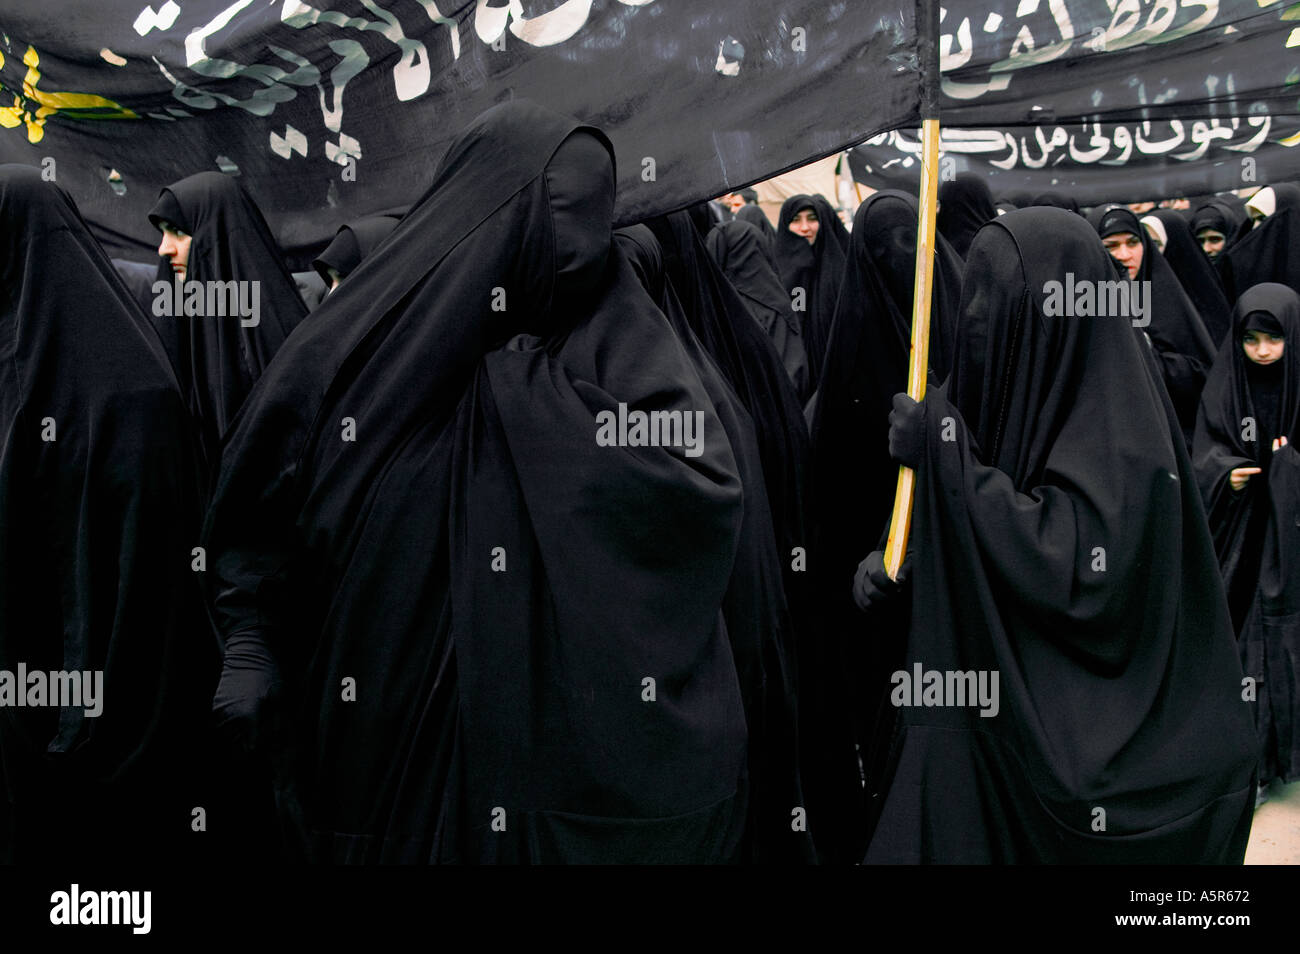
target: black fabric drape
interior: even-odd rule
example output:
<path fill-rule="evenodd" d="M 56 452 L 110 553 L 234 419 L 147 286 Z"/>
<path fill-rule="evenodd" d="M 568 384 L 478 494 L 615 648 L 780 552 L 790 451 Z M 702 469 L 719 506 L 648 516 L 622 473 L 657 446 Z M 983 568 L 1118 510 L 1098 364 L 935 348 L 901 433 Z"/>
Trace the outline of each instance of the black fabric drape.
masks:
<path fill-rule="evenodd" d="M 796 195 L 784 201 L 776 230 L 775 255 L 779 276 L 801 319 L 801 327 L 808 356 L 811 388 L 816 391 L 845 265 L 844 251 L 828 224 L 822 221 L 826 213 L 825 208 L 808 195 Z M 818 233 L 813 243 L 790 231 L 789 226 L 796 215 L 805 208 L 817 211 L 819 222 Z"/>
<path fill-rule="evenodd" d="M 612 242 L 613 153 L 600 133 L 521 100 L 480 115 L 451 146 L 425 195 L 385 243 L 390 254 L 368 257 L 288 343 L 256 387 L 227 444 L 220 481 L 205 527 L 214 574 L 216 619 L 228 646 L 217 710 L 228 725 L 256 724 L 281 670 L 298 754 L 284 801 L 301 803 L 315 857 L 372 861 L 723 861 L 741 858 L 747 814 L 746 729 L 740 670 L 721 610 L 741 540 L 745 501 L 736 458 L 695 366 Z M 631 408 L 703 415 L 698 457 L 676 447 L 599 446 L 596 415 Z M 340 694 L 345 679 L 355 679 L 355 702 Z"/>
<path fill-rule="evenodd" d="M 1076 213 L 1080 211 L 1078 203 L 1074 198 L 1059 192 L 1051 191 L 1035 195 L 1028 204 L 1029 207 L 1052 207 L 1059 208 Z"/>
<path fill-rule="evenodd" d="M 1232 308 L 1224 292 L 1221 277 L 1196 240 L 1186 217 L 1174 210 L 1165 209 L 1150 212 L 1163 223 L 1166 230 L 1167 240 L 1163 255 L 1200 316 L 1216 350 L 1228 332 Z"/>
<path fill-rule="evenodd" d="M 998 215 L 991 191 L 983 177 L 973 173 L 961 173 L 952 180 L 941 183 L 938 193 L 939 210 L 937 216 L 937 228 L 959 256 L 964 257 L 967 253 L 975 235 L 982 226 Z"/>
<path fill-rule="evenodd" d="M 816 856 L 810 839 L 826 833 L 831 823 L 823 818 L 819 801 L 805 797 L 800 778 L 802 741 L 811 742 L 810 752 L 820 753 L 819 739 L 799 730 L 803 697 L 800 678 L 818 670 L 799 656 L 806 600 L 799 576 L 782 570 L 788 557 L 777 549 L 777 534 L 764 480 L 760 436 L 732 385 L 696 335 L 668 277 L 662 247 L 652 231 L 644 224 L 618 230 L 614 235 L 638 279 L 665 316 L 700 373 L 735 454 L 745 496 L 745 510 L 732 577 L 723 604 L 723 614 L 738 662 L 747 723 L 750 727 L 751 831 L 755 832 L 747 858 L 757 861 L 810 861 Z M 792 838 L 792 805 L 804 810 L 806 822 Z"/>
<path fill-rule="evenodd" d="M 1113 233 L 1119 225 L 1140 238 L 1143 248 L 1142 262 L 1134 281 L 1149 282 L 1150 294 L 1147 300 L 1151 312 L 1149 323 L 1143 329 L 1152 342 L 1162 369 L 1163 380 L 1180 421 L 1180 428 L 1187 446 L 1191 443 L 1201 391 L 1214 357 L 1214 345 L 1201 317 L 1168 263 L 1160 253 L 1134 213 L 1122 207 L 1102 207 L 1093 211 L 1088 220 L 1099 234 Z"/>
<path fill-rule="evenodd" d="M 197 426 L 206 468 L 215 473 L 222 439 L 251 388 L 290 333 L 308 312 L 259 208 L 232 177 L 216 172 L 203 172 L 184 179 L 163 190 L 150 216 L 155 225 L 165 219 L 192 236 L 184 282 L 258 282 L 259 323 L 247 326 L 239 316 L 184 316 L 151 314 Z M 173 286 L 173 271 L 168 259 L 161 259 L 156 280 Z"/>
<path fill-rule="evenodd" d="M 18 669 L 102 674 L 98 715 L 47 696 L 44 707 L 19 707 L 11 696 L 0 707 L 0 860 L 25 863 L 43 859 L 77 863 L 194 857 L 198 840 L 212 836 L 191 832 L 193 805 L 213 805 L 190 788 L 203 748 L 203 726 L 216 672 L 217 648 L 204 619 L 192 548 L 198 544 L 199 478 L 188 413 L 157 336 L 65 192 L 29 166 L 0 165 L 0 214 L 5 244 L 0 253 L 0 418 L 0 669 L 16 680 Z"/>
<path fill-rule="evenodd" d="M 1078 217 L 1056 209 L 1028 209 L 1006 214 L 980 232 L 968 258 L 953 373 L 947 384 L 927 394 L 912 535 L 912 622 L 904 671 L 998 673 L 997 713 L 949 694 L 946 705 L 901 707 L 894 776 L 867 862 L 1006 863 L 1241 862 L 1251 824 L 1255 754 L 1228 614 L 1191 468 L 1169 401 L 1148 369 L 1140 338 L 1126 320 L 1047 318 L 1042 305 L 1048 280 L 1111 281 L 1114 269 L 1094 231 Z"/>
<path fill-rule="evenodd" d="M 1223 343 L 1202 397 L 1193 450 L 1197 481 L 1205 504 L 1246 673 L 1256 679 L 1255 713 L 1263 758 L 1261 779 L 1294 778 L 1300 770 L 1300 741 L 1294 737 L 1300 668 L 1300 567 L 1297 563 L 1296 515 L 1300 500 L 1295 479 L 1298 457 L 1293 441 L 1300 432 L 1300 350 L 1291 346 L 1300 339 L 1300 299 L 1292 289 L 1274 282 L 1255 286 L 1243 294 L 1233 310 L 1231 334 Z M 1281 360 L 1268 367 L 1255 364 L 1242 352 L 1242 336 L 1261 314 L 1272 316 L 1281 326 L 1286 342 Z M 1231 470 L 1244 467 L 1262 468 L 1239 492 L 1228 482 Z M 1289 445 L 1274 453 L 1273 439 L 1286 435 Z"/>
<path fill-rule="evenodd" d="M 746 304 L 755 319 L 771 339 L 801 403 L 810 397 L 807 357 L 797 316 L 776 272 L 774 261 L 762 235 L 756 228 L 743 221 L 732 221 L 714 229 L 708 234 L 707 245 L 710 253 Z"/>

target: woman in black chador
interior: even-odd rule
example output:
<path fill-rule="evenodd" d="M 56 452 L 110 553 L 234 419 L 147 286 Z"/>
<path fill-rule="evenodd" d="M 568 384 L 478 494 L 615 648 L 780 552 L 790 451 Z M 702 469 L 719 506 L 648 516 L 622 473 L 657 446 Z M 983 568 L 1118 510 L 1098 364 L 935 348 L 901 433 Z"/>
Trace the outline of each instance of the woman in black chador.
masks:
<path fill-rule="evenodd" d="M 65 192 L 28 166 L 3 165 L 0 173 L 0 391 L 0 681 L 0 861 L 120 862 L 125 857 L 155 861 L 206 855 L 211 835 L 192 831 L 194 805 L 212 811 L 212 830 L 227 830 L 212 801 L 189 788 L 205 751 L 202 740 L 219 655 L 203 614 L 193 555 L 201 516 L 197 462 L 185 403 L 153 330 Z M 77 674 L 78 695 L 54 698 L 51 672 Z M 19 670 L 44 674 L 45 696 L 33 696 L 28 679 L 14 685 Z"/>
<path fill-rule="evenodd" d="M 939 232 L 948 242 L 957 255 L 964 258 L 976 233 L 986 223 L 998 215 L 990 188 L 982 177 L 974 173 L 961 173 L 952 180 L 944 182 L 938 190 L 939 210 L 937 216 L 937 227 Z"/>
<path fill-rule="evenodd" d="M 214 171 L 189 176 L 163 190 L 148 217 L 162 233 L 158 281 L 203 282 L 205 303 L 223 304 L 227 315 L 178 315 L 175 308 L 154 308 L 151 318 L 162 339 L 196 424 L 207 468 L 215 472 L 222 438 L 251 388 L 295 326 L 308 312 L 260 210 L 235 179 Z M 207 282 L 239 282 L 240 301 L 250 301 L 256 281 L 257 318 L 232 315 L 228 297 L 207 296 Z"/>
<path fill-rule="evenodd" d="M 896 460 L 917 470 L 910 575 L 912 622 L 906 656 L 890 693 L 899 714 L 891 783 L 867 862 L 1028 863 L 1240 863 L 1249 833 L 1256 759 L 1250 712 L 1241 697 L 1241 671 L 1204 514 L 1175 416 L 1128 319 L 1045 316 L 1047 282 L 1112 280 L 1115 269 L 1086 221 L 1063 210 L 1033 208 L 1009 213 L 980 230 L 967 261 L 952 376 L 919 404 L 897 395 L 888 443 Z M 869 603 L 893 587 L 869 568 L 858 583 L 859 596 Z"/>
<path fill-rule="evenodd" d="M 1300 740 L 1296 734 L 1296 716 L 1300 701 L 1300 456 L 1295 445 L 1300 428 L 1300 296 L 1282 284 L 1260 284 L 1245 292 L 1234 307 L 1232 333 L 1223 345 L 1203 395 L 1194 446 L 1197 481 L 1205 501 L 1246 675 L 1254 680 L 1256 722 L 1261 750 L 1261 789 L 1276 777 L 1290 782 L 1300 775 Z"/>
<path fill-rule="evenodd" d="M 214 709 L 227 732 L 288 762 L 280 805 L 300 815 L 312 858 L 347 861 L 566 862 L 719 862 L 746 857 L 749 784 L 743 677 L 757 662 L 737 655 L 722 616 L 750 491 L 697 367 L 611 240 L 615 176 L 612 147 L 600 132 L 526 102 L 510 102 L 480 115 L 449 147 L 432 185 L 385 244 L 392 253 L 368 258 L 291 338 L 255 388 L 229 437 L 206 530 L 217 626 L 226 643 L 225 666 Z M 661 411 L 654 445 L 637 416 Z M 777 804 L 786 833 L 795 807 Z"/>
<path fill-rule="evenodd" d="M 1140 317 L 1130 308 L 1130 315 L 1149 338 L 1161 370 L 1161 375 L 1178 417 L 1185 442 L 1190 446 L 1200 397 L 1206 376 L 1214 359 L 1214 344 L 1199 313 L 1176 276 L 1135 214 L 1125 207 L 1098 207 L 1089 217 L 1103 243 L 1140 297 L 1148 311 Z"/>
<path fill-rule="evenodd" d="M 840 660 L 833 673 L 846 684 L 835 700 L 843 706 L 843 718 L 852 724 L 867 772 L 869 805 L 873 799 L 872 783 L 878 779 L 876 733 L 890 673 L 896 668 L 907 626 L 894 607 L 864 616 L 852 602 L 852 584 L 859 562 L 880 545 L 890 519 L 899 466 L 887 454 L 888 419 L 893 395 L 907 387 L 915 267 L 917 214 L 915 198 L 889 189 L 871 195 L 856 211 L 846 272 L 833 324 L 813 426 L 813 453 L 809 471 L 813 561 L 809 572 L 816 589 L 821 636 Z M 942 236 L 936 238 L 930 333 L 930 366 L 941 381 L 949 373 L 961 290 L 961 261 Z"/>
<path fill-rule="evenodd" d="M 798 316 L 808 360 L 809 388 L 814 392 L 819 385 L 819 376 L 845 266 L 845 252 L 830 221 L 823 222 L 830 214 L 828 204 L 812 196 L 796 195 L 786 200 L 782 207 L 775 237 L 775 259 L 782 284 L 791 298 Z"/>

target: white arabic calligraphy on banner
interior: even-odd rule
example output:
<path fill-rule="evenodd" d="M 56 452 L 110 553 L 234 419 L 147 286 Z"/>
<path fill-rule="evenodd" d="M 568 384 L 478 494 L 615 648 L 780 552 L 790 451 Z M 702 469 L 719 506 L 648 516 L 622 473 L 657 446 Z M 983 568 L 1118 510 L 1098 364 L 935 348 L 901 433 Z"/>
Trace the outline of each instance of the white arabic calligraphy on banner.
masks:
<path fill-rule="evenodd" d="M 236 0 L 201 27 L 192 29 L 185 38 L 185 69 L 214 80 L 246 79 L 262 85 L 243 99 L 188 84 L 156 56 L 152 59 L 171 86 L 174 98 L 187 108 L 148 114 L 152 119 L 169 120 L 191 116 L 190 111 L 233 106 L 260 117 L 271 115 L 279 104 L 296 98 L 299 88 L 315 87 L 318 93 L 325 130 L 338 136 L 339 142 L 325 141 L 326 157 L 342 165 L 361 156 L 361 143 L 342 132 L 344 88 L 369 65 L 370 57 L 360 42 L 346 38 L 331 40 L 327 46 L 340 58 L 329 72 L 327 85 L 319 69 L 295 51 L 268 43 L 264 51 L 295 66 L 292 72 L 264 62 L 240 63 L 209 52 L 220 47 L 220 34 L 237 29 L 241 15 L 251 15 L 254 0 Z M 562 43 L 576 35 L 588 21 L 594 0 L 565 0 L 551 10 L 526 18 L 521 0 L 510 0 L 506 6 L 489 6 L 489 0 L 476 0 L 472 14 L 464 11 L 471 4 L 461 4 L 449 17 L 440 11 L 437 0 L 415 0 L 431 22 L 444 28 L 452 62 L 462 55 L 457 15 L 473 16 L 475 34 L 483 43 L 498 46 L 507 29 L 519 40 L 531 46 L 544 47 Z M 408 37 L 397 17 L 374 0 L 359 0 L 374 19 L 320 9 L 303 0 L 282 0 L 278 22 L 301 31 L 321 24 L 381 36 L 401 51 L 401 58 L 391 69 L 397 100 L 407 102 L 427 93 L 431 82 L 431 58 L 424 42 Z M 296 153 L 306 156 L 311 146 L 305 134 L 289 125 L 283 135 L 270 133 L 270 150 L 287 159 Z M 625 7 L 647 6 L 655 0 L 616 0 Z M 153 26 L 164 31 L 172 26 L 154 22 Z"/>

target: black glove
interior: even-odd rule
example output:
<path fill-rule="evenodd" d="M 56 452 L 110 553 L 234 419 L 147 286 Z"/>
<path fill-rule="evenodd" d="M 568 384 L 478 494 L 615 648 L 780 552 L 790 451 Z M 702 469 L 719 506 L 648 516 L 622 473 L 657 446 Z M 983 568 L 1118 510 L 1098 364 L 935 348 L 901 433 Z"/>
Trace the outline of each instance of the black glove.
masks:
<path fill-rule="evenodd" d="M 904 593 L 910 579 L 911 562 L 909 553 L 899 568 L 898 579 L 894 580 L 889 577 L 884 566 L 884 551 L 877 550 L 870 553 L 859 565 L 854 582 L 854 600 L 859 609 L 865 612 L 895 600 Z"/>
<path fill-rule="evenodd" d="M 889 434 L 889 451 L 892 458 L 907 467 L 915 469 L 924 457 L 926 440 L 925 423 L 925 404 L 916 402 L 902 392 L 893 397 L 893 409 L 889 416 L 890 429 Z"/>
<path fill-rule="evenodd" d="M 278 667 L 266 643 L 256 635 L 231 638 L 226 645 L 221 676 L 213 701 L 213 712 L 217 729 L 239 754 L 244 755 L 265 752 L 273 731 L 274 714 L 278 708 L 281 684 Z"/>

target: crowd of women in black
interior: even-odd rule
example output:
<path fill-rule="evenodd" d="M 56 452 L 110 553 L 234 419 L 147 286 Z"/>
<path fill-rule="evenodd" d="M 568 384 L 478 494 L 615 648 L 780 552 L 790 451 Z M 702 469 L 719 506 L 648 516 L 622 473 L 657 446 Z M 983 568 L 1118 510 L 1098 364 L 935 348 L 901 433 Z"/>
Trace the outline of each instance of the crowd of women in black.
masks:
<path fill-rule="evenodd" d="M 11 861 L 58 858 L 353 862 L 1240 862 L 1260 793 L 1300 772 L 1294 731 L 1300 638 L 1300 260 L 1300 189 L 1284 185 L 1148 214 L 1109 204 L 1084 217 L 1065 195 L 995 197 L 972 175 L 942 184 L 933 271 L 928 394 L 919 405 L 906 397 L 917 225 L 915 198 L 883 190 L 859 205 L 849 231 L 822 196 L 788 198 L 775 228 L 755 205 L 710 203 L 614 230 L 615 151 L 600 131 L 523 101 L 484 112 L 453 142 L 408 212 L 350 224 L 320 256 L 311 310 L 258 209 L 233 177 L 201 172 L 164 189 L 150 217 L 161 236 L 156 276 L 106 258 L 66 193 L 28 167 L 0 166 L 4 251 L 0 480 L 0 670 L 103 671 L 104 711 L 0 704 L 0 855 Z M 150 306 L 153 280 L 259 282 L 261 320 L 159 316 Z M 1060 317 L 1045 307 L 1048 286 L 1071 275 L 1072 287 L 1149 281 L 1149 314 Z M 630 410 L 700 421 L 697 443 L 596 439 L 600 415 Z M 897 581 L 881 562 L 900 463 L 917 473 L 910 547 Z M 953 686 L 979 684 L 994 698 L 953 697 Z"/>

